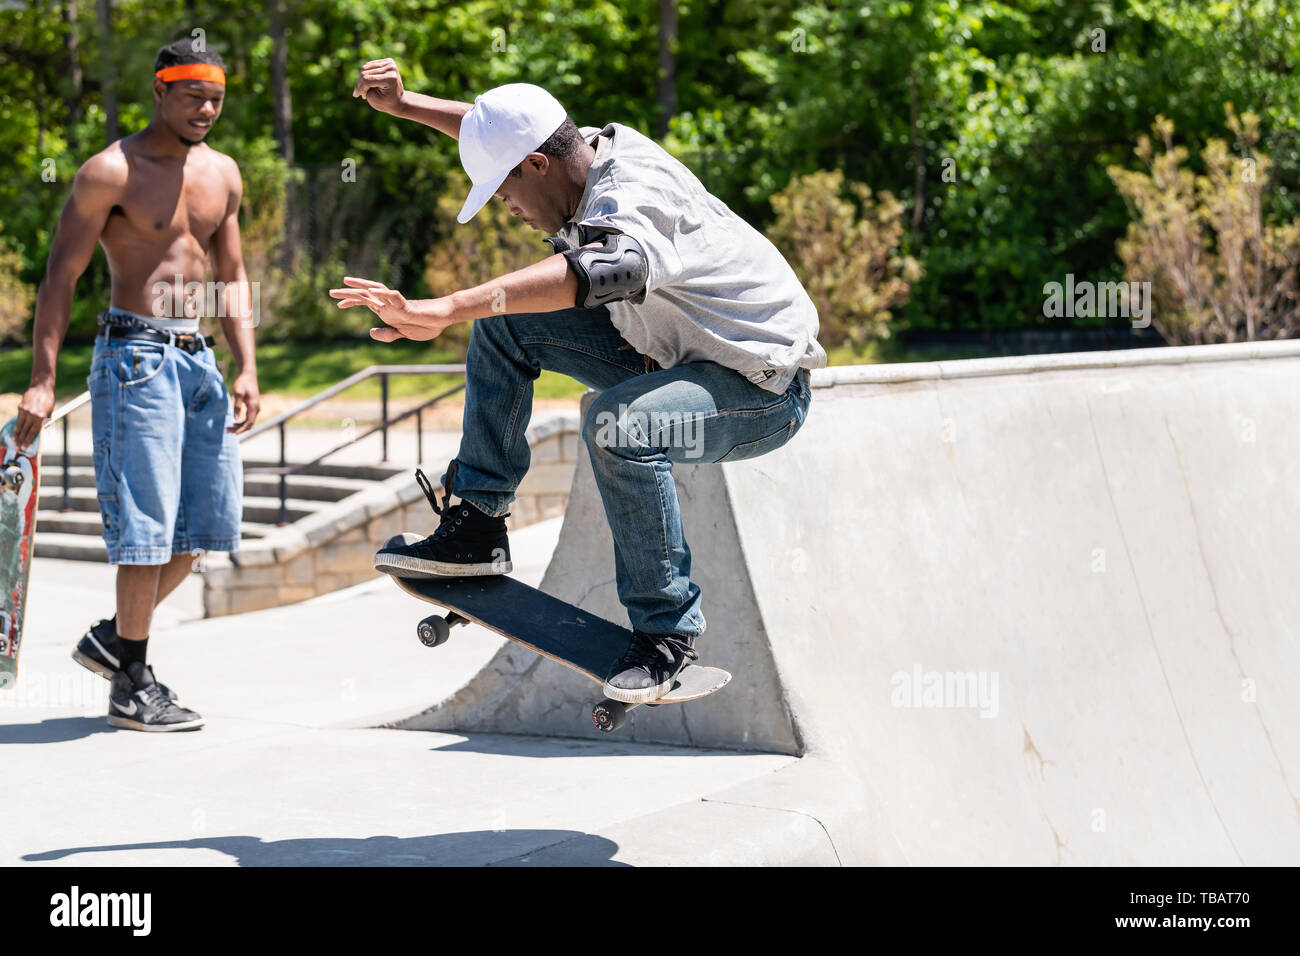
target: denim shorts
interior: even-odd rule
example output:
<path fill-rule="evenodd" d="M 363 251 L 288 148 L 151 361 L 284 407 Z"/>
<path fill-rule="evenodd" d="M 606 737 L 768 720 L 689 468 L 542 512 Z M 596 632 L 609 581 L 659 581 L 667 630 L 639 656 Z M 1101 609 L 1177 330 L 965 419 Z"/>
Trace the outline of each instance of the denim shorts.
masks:
<path fill-rule="evenodd" d="M 88 385 L 92 399 L 93 458 L 104 539 L 110 564 L 154 565 L 167 563 L 173 555 L 204 550 L 237 551 L 242 510 L 243 477 L 236 436 L 225 430 L 233 423 L 233 411 L 226 387 L 210 348 L 191 353 L 168 344 L 116 338 L 111 341 L 96 337 Z"/>

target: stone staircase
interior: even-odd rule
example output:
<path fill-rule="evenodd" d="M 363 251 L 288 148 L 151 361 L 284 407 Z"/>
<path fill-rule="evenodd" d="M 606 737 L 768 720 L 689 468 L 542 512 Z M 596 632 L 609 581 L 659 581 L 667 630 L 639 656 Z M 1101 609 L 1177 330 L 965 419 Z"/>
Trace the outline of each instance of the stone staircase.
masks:
<path fill-rule="evenodd" d="M 64 511 L 63 472 L 60 454 L 43 458 L 35 541 L 35 556 L 105 562 L 107 554 L 101 536 L 102 527 L 96 494 L 93 468 L 89 454 L 69 455 L 68 510 Z M 368 466 L 319 464 L 287 479 L 286 515 L 291 524 L 391 477 L 412 471 L 406 466 Z M 246 475 L 241 539 L 246 542 L 259 540 L 276 530 L 279 513 L 279 479 L 274 475 Z M 271 463 L 248 461 L 248 467 Z"/>
<path fill-rule="evenodd" d="M 286 523 L 280 524 L 279 477 L 272 474 L 246 474 L 240 550 L 234 554 L 209 552 L 194 568 L 203 575 L 205 615 L 216 616 L 277 606 L 343 588 L 375 576 L 372 555 L 388 536 L 400 530 L 429 530 L 436 522 L 408 463 L 383 464 L 319 463 L 287 478 Z M 67 503 L 64 509 L 62 453 L 55 451 L 43 457 L 34 547 L 36 556 L 102 562 L 107 561 L 91 459 L 85 452 L 69 454 Z M 527 430 L 533 465 L 520 488 L 507 525 L 513 529 L 564 513 L 577 454 L 578 415 L 560 414 L 538 421 Z M 423 467 L 435 482 L 446 458 Z M 273 465 L 273 461 L 245 458 L 245 468 Z"/>

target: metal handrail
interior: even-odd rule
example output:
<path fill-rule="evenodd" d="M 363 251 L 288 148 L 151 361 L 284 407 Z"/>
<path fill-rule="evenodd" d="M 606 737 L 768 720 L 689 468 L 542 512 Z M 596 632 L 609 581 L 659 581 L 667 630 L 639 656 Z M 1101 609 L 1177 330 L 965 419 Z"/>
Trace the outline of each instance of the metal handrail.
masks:
<path fill-rule="evenodd" d="M 71 509 L 69 476 L 70 464 L 68 415 L 90 401 L 91 393 L 87 390 L 54 411 L 48 419 L 42 423 L 42 431 L 57 421 L 62 421 L 62 441 L 61 464 L 62 499 L 60 511 L 67 512 Z"/>
<path fill-rule="evenodd" d="M 274 428 L 278 429 L 280 438 L 279 461 L 278 466 L 256 466 L 244 469 L 246 473 L 266 473 L 279 475 L 280 523 L 287 523 L 287 477 L 320 462 L 331 455 L 378 432 L 382 433 L 382 461 L 388 460 L 388 428 L 414 416 L 417 429 L 417 457 L 422 459 L 423 437 L 422 420 L 423 412 L 438 402 L 465 389 L 463 383 L 391 419 L 388 414 L 388 376 L 420 374 L 465 374 L 465 364 L 439 365 L 378 365 L 368 367 L 319 392 L 271 419 L 262 423 L 240 436 L 241 443 Z M 379 424 L 307 462 L 291 465 L 286 462 L 286 423 L 295 416 L 346 390 L 374 376 L 379 376 L 381 383 L 381 415 Z M 90 401 L 90 392 L 86 391 L 59 408 L 42 425 L 43 429 L 62 419 L 62 512 L 70 509 L 69 475 L 70 465 L 68 415 Z"/>
<path fill-rule="evenodd" d="M 464 374 L 467 368 L 463 363 L 458 365 L 383 365 L 371 366 L 358 372 L 305 400 L 298 405 L 265 422 L 258 425 L 241 436 L 241 441 L 246 441 L 274 427 L 353 386 L 375 375 L 386 376 L 381 382 L 386 383 L 387 374 Z"/>
<path fill-rule="evenodd" d="M 392 419 L 388 416 L 388 376 L 396 374 L 465 374 L 467 366 L 460 365 L 385 365 L 371 366 L 348 377 L 245 433 L 240 439 L 241 443 L 276 427 L 279 433 L 279 465 L 245 467 L 245 474 L 274 474 L 279 476 L 279 503 L 278 524 L 287 524 L 287 477 L 321 462 L 325 458 L 378 432 L 382 434 L 381 461 L 388 461 L 388 428 L 414 415 L 416 419 L 417 439 L 417 458 L 422 458 L 423 439 L 422 414 L 428 408 L 465 388 L 463 383 Z M 289 465 L 286 459 L 286 423 L 295 416 L 363 381 L 376 375 L 380 377 L 381 393 L 381 411 L 379 424 L 307 462 Z"/>
<path fill-rule="evenodd" d="M 413 416 L 417 418 L 417 459 L 422 460 L 422 413 L 440 401 L 465 389 L 466 384 L 462 383 L 430 399 L 418 406 L 400 414 L 340 444 L 309 461 L 292 464 L 254 466 L 245 468 L 245 473 L 258 474 L 275 474 L 291 475 L 319 463 L 329 456 L 378 432 L 385 427 L 396 425 Z"/>
<path fill-rule="evenodd" d="M 55 422 L 65 418 L 72 412 L 76 410 L 90 401 L 91 393 L 87 390 L 68 402 L 60 408 L 54 411 L 48 419 L 42 423 L 42 429 L 50 426 Z M 65 423 L 65 438 L 66 436 L 66 421 Z"/>

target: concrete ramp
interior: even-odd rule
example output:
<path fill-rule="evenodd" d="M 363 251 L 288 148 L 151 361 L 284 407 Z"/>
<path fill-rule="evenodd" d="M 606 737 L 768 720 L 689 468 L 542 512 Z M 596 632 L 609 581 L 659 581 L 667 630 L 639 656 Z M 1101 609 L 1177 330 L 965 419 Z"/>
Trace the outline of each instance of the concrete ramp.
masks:
<path fill-rule="evenodd" d="M 1300 343 L 1283 342 L 823 370 L 815 376 L 813 405 L 803 431 L 782 450 L 749 462 L 677 469 L 685 523 L 710 628 L 700 644 L 703 659 L 736 674 L 729 688 L 701 702 L 637 712 L 626 739 L 801 754 L 798 764 L 705 801 L 788 810 L 792 828 L 811 827 L 828 835 L 842 862 L 936 864 L 1300 864 L 1300 594 Z M 464 689 L 405 727 L 581 736 L 597 687 L 510 644 Z M 588 461 L 582 457 L 545 590 L 624 623 L 614 592 L 612 548 Z M 674 823 L 688 832 L 701 805 L 684 805 Z"/>

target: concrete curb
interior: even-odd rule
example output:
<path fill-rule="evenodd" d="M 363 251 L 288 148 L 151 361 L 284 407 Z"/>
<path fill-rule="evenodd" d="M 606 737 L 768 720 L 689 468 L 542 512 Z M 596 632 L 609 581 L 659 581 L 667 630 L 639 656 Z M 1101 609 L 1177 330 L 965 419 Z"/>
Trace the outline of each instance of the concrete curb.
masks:
<path fill-rule="evenodd" d="M 1070 353 L 971 359 L 950 361 L 833 367 L 813 370 L 811 380 L 812 388 L 829 388 L 839 385 L 872 384 L 892 384 L 915 381 L 951 380 L 1052 371 L 1126 368 L 1210 362 L 1262 360 L 1300 356 L 1300 340 L 1279 341 Z"/>

